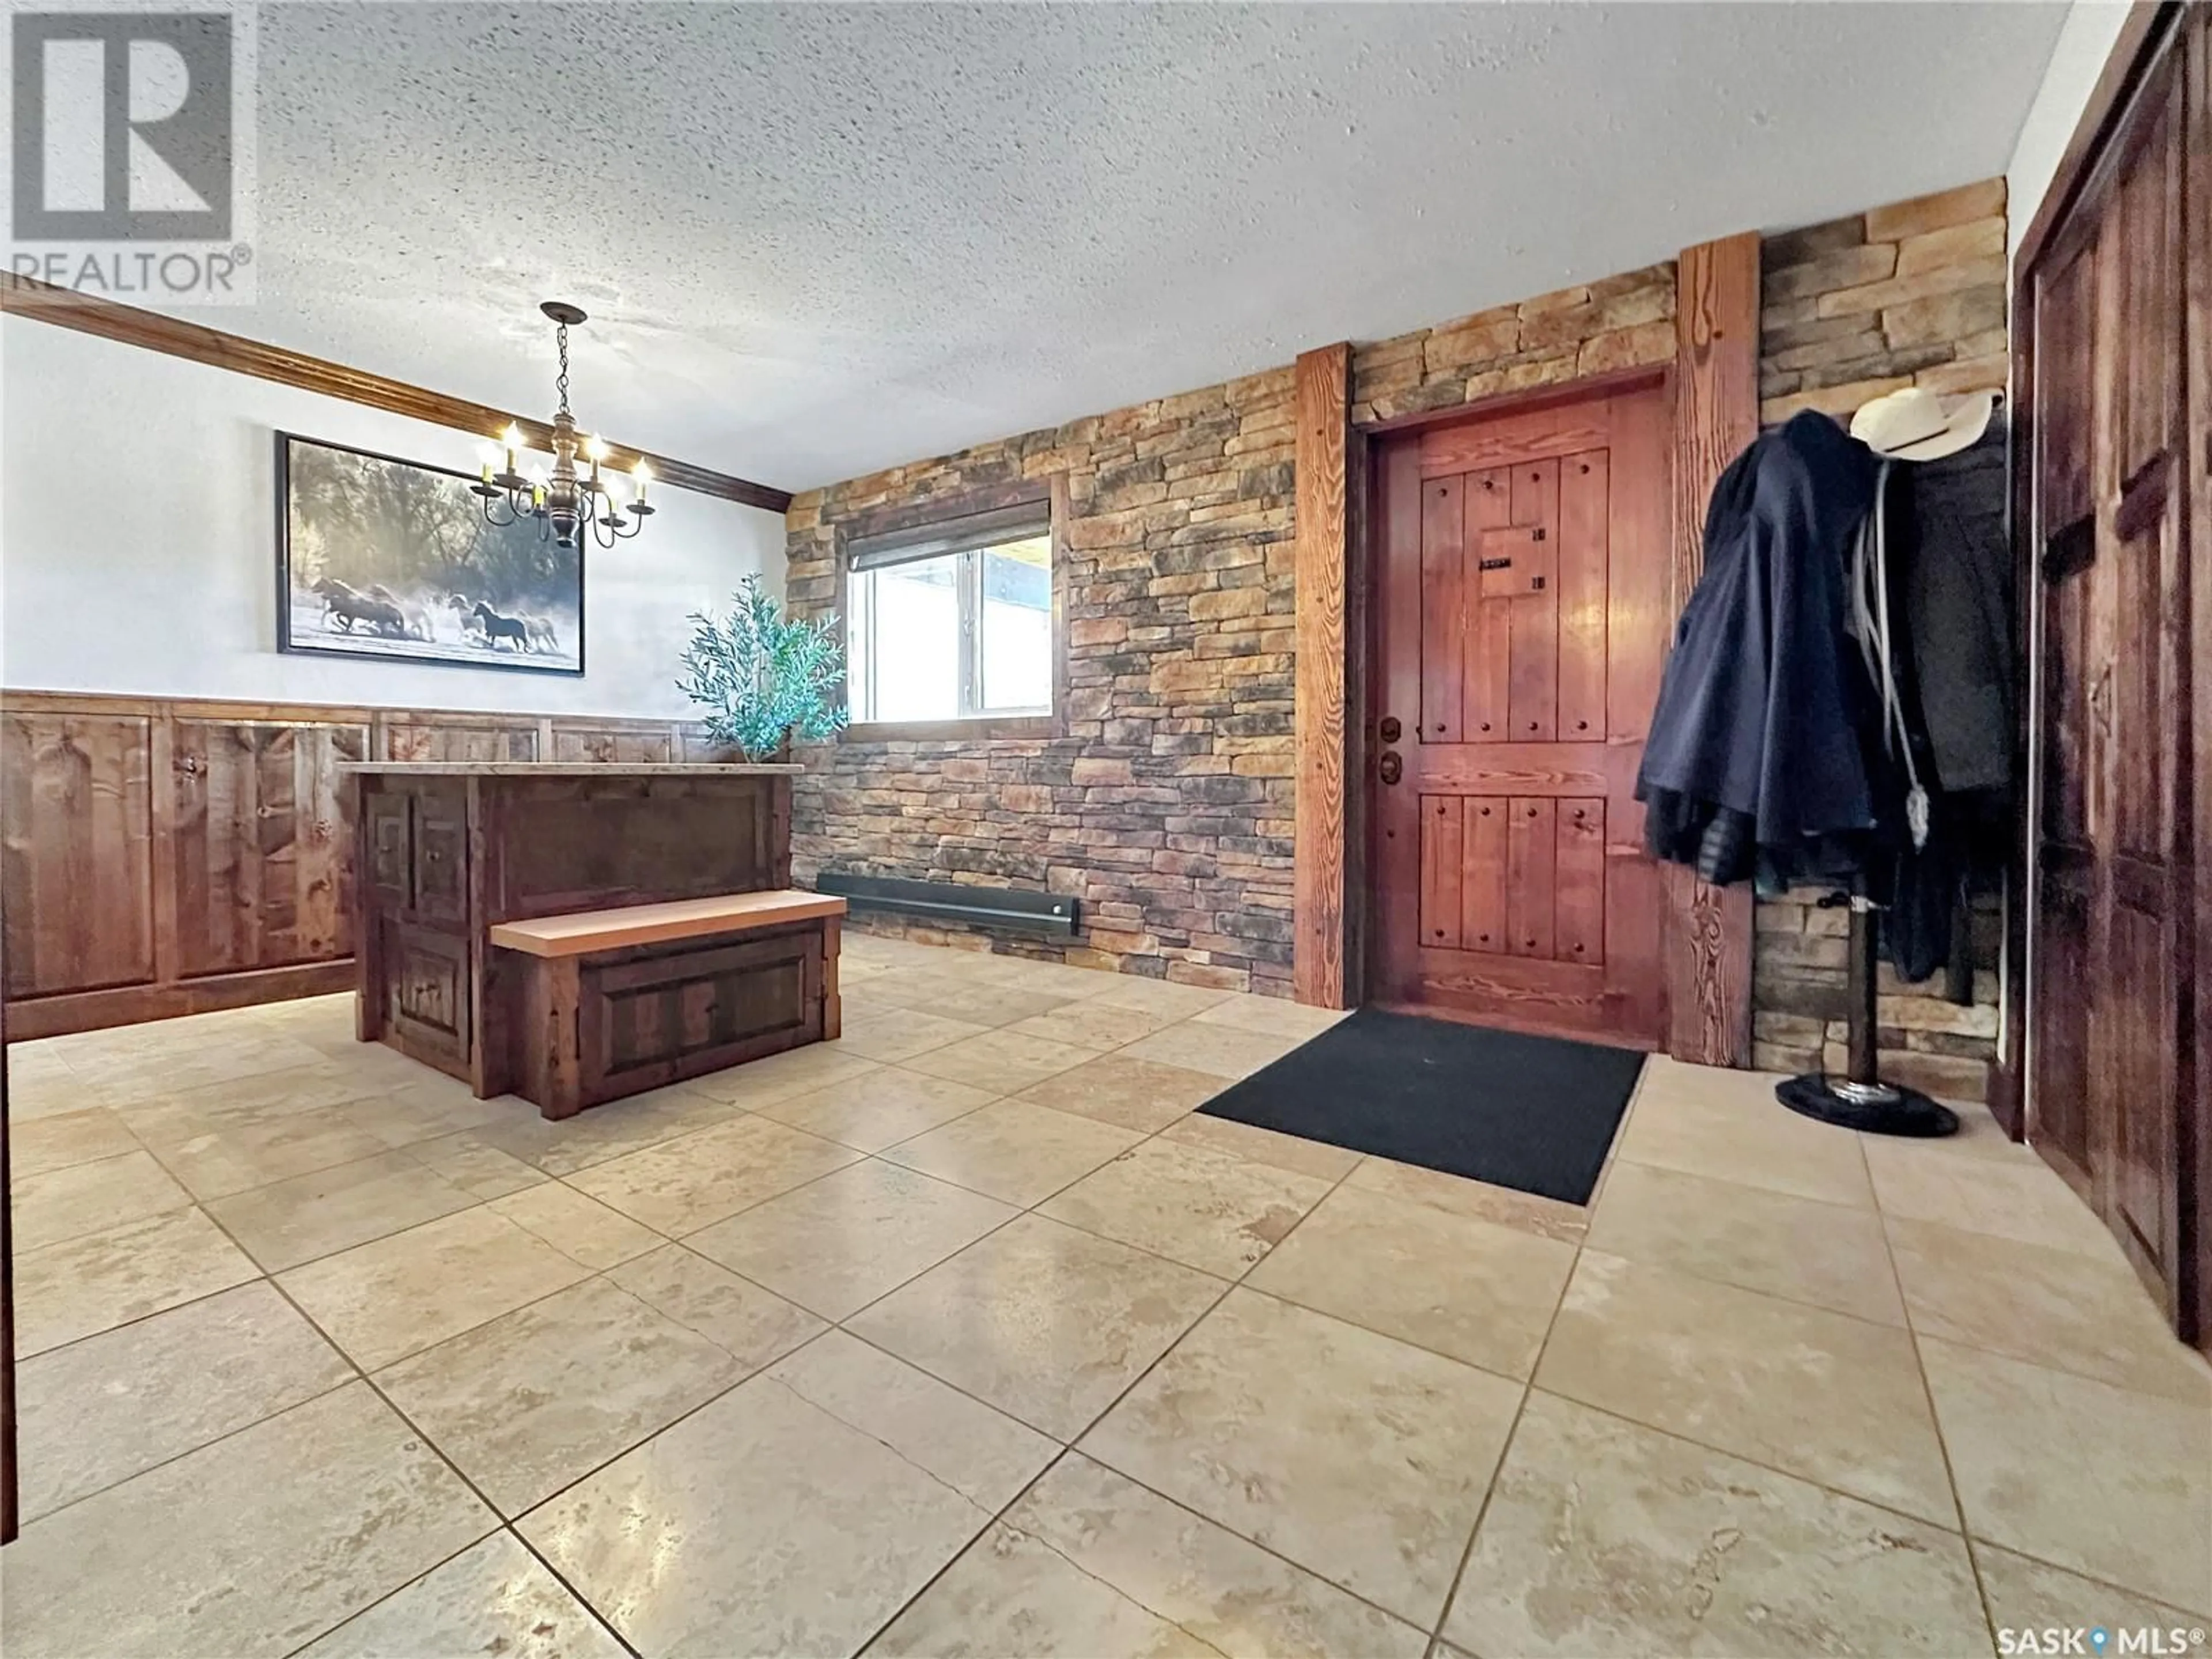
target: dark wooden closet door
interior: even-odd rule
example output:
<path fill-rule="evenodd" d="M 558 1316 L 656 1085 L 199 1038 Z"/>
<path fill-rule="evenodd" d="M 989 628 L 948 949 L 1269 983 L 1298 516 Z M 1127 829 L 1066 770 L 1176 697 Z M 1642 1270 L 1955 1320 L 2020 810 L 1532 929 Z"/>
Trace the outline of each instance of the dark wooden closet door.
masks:
<path fill-rule="evenodd" d="M 1495 1024 L 1656 1047 L 1664 1024 L 1658 871 L 1641 849 L 1641 814 L 1632 791 L 1668 629 L 1667 396 L 1656 385 L 1412 434 L 1385 444 L 1378 465 L 1377 714 L 1383 767 L 1376 787 L 1376 993 L 1382 1003 Z"/>
<path fill-rule="evenodd" d="M 19 1528 L 19 1477 L 17 1448 L 12 1230 L 12 1193 L 9 1146 L 10 1133 L 5 1024 L 6 994 L 0 988 L 0 1546 L 15 1540 Z M 4 941 L 0 941 L 0 956 L 5 956 Z M 4 975 L 0 975 L 0 987 L 4 987 Z"/>
<path fill-rule="evenodd" d="M 2188 43 L 2189 112 L 2183 149 L 2191 169 L 2184 184 L 2189 343 L 2186 397 L 2191 430 L 2185 451 L 2197 459 L 2186 511 L 2191 592 L 2191 672 L 2195 923 L 2191 970 L 2183 983 L 2195 982 L 2194 1003 L 2185 1000 L 2181 1017 L 2193 1034 L 2182 1112 L 2195 1146 L 2195 1164 L 2182 1170 L 2185 1235 L 2194 1234 L 2193 1254 L 2185 1258 L 2183 1297 L 2194 1277 L 2194 1319 L 2185 1298 L 2178 1322 L 2202 1347 L 2212 1349 L 2212 7 L 2198 7 L 2190 19 L 2194 38 Z"/>
<path fill-rule="evenodd" d="M 2189 595 L 2185 537 L 2190 483 L 2185 368 L 2184 86 L 2179 54 L 2147 85 L 2092 194 L 2034 273 L 2037 538 L 2041 691 L 2038 739 L 2038 896 L 2032 1005 L 2033 1136 L 2044 1155 L 2102 1214 L 2139 1270 L 2174 1309 L 2180 1269 L 2181 1079 L 2188 1040 L 2180 1006 L 2191 951 L 2187 811 Z"/>

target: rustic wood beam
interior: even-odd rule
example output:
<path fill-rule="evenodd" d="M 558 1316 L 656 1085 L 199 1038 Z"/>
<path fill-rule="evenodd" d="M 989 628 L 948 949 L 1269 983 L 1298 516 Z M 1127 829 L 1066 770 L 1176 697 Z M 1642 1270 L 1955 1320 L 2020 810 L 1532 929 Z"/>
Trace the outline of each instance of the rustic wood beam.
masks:
<path fill-rule="evenodd" d="M 1353 753 L 1349 719 L 1349 536 L 1348 482 L 1350 347 L 1342 343 L 1301 354 L 1295 368 L 1295 843 L 1293 993 L 1300 1003 L 1331 1008 L 1347 1007 L 1359 975 L 1351 951 L 1356 872 L 1348 856 L 1348 772 Z"/>
<path fill-rule="evenodd" d="M 1705 510 L 1718 475 L 1758 434 L 1758 362 L 1760 294 L 1760 236 L 1747 233 L 1685 249 L 1679 257 L 1675 376 L 1673 609 L 1678 613 L 1703 572 Z M 1680 866 L 1669 866 L 1662 941 L 1668 1004 L 1668 1052 L 1678 1059 L 1713 1065 L 1747 1066 L 1751 1051 L 1753 899 L 1748 884 L 1716 890 Z"/>
<path fill-rule="evenodd" d="M 551 433 L 547 424 L 498 409 L 91 295 L 64 289 L 21 276 L 0 276 L 0 313 L 20 316 L 489 438 L 515 423 L 531 448 L 550 451 Z M 625 471 L 643 459 L 659 483 L 778 513 L 787 511 L 791 493 L 694 464 L 610 442 L 605 465 Z"/>

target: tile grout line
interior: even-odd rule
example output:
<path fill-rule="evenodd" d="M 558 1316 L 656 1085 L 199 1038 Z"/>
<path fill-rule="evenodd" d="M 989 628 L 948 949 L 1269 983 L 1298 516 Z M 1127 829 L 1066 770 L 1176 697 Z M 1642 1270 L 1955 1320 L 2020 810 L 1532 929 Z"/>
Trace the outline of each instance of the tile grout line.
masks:
<path fill-rule="evenodd" d="M 1905 1332 L 1945 1474 L 1946 1484 L 1959 1518 L 1959 1534 L 1993 1655 L 1997 1650 L 1997 1622 L 1987 1585 L 1984 1581 L 1957 1473 L 1927 1369 L 1919 1334 L 1889 1231 L 1887 1212 L 1880 1208 L 1880 1190 L 1875 1189 L 1878 1224 L 1883 1255 L 1906 1322 Z M 1869 1188 L 1874 1188 L 1871 1164 L 1867 1161 L 1864 1134 L 1855 1134 L 1863 1164 L 1867 1163 Z"/>
<path fill-rule="evenodd" d="M 387 1395 L 361 1366 L 358 1361 L 295 1299 L 273 1275 L 264 1275 L 259 1282 L 265 1282 L 296 1316 L 325 1343 L 353 1375 L 330 1388 L 276 1412 L 270 1413 L 178 1455 L 100 1489 L 102 1492 L 114 1490 L 144 1474 L 191 1455 L 211 1446 L 219 1444 L 290 1413 L 316 1401 L 329 1398 L 350 1388 L 357 1382 L 364 1385 L 374 1398 L 396 1415 L 425 1447 L 498 1522 L 495 1527 L 434 1565 L 427 1571 L 433 1571 L 464 1553 L 507 1525 L 501 1512 L 431 1437 Z M 319 1640 L 330 1632 L 415 1582 L 412 1577 L 361 1607 L 355 1608 L 335 1624 L 315 1634 L 305 1646 Z M 243 1249 L 215 1217 L 210 1216 L 207 1219 L 244 1255 Z M 87 1492 L 77 1503 L 99 1494 Z"/>
<path fill-rule="evenodd" d="M 316 1633 L 297 1647 L 287 1650 L 283 1659 L 298 1659 L 321 1641 L 426 1581 L 428 1577 L 501 1534 L 512 1538 L 632 1659 L 643 1659 L 635 1647 L 550 1563 L 545 1560 L 503 1517 L 500 1526 L 392 1589 L 346 1615 L 336 1624 Z"/>
<path fill-rule="evenodd" d="M 1528 1401 L 1535 1391 L 1535 1379 L 1578 1270 L 1584 1248 L 1582 1237 L 1574 1243 L 1574 1252 L 1526 1377 L 1521 1380 L 1521 1395 L 1498 1452 L 1445 1595 L 1429 1632 L 1431 1654 L 1444 1647 L 1443 1632 L 1462 1588 L 1483 1526 L 1517 1437 Z M 1591 1215 L 1613 1160 L 1609 1156 L 1591 1196 Z M 1629 1112 L 1624 1112 L 1614 1145 L 1625 1138 Z"/>
<path fill-rule="evenodd" d="M 1230 1293 L 1237 1288 L 1242 1276 L 1238 1280 L 1231 1280 L 1224 1282 L 1219 1293 L 1198 1315 L 1182 1328 L 1170 1342 L 1145 1366 L 1095 1415 L 1084 1424 L 1072 1438 L 1061 1442 L 1056 1433 L 1049 1434 L 1048 1437 L 1059 1444 L 1061 1449 L 1047 1465 L 1045 1469 L 1039 1474 L 1021 1492 L 987 1525 L 985 1530 L 988 1531 L 988 1524 L 1001 1524 L 1003 1516 L 1006 1513 L 1041 1480 L 1069 1454 L 1085 1455 L 1087 1459 L 1088 1455 L 1077 1452 L 1078 1443 L 1109 1415 L 1136 1389 L 1140 1386 L 1146 1377 L 1187 1340 L 1190 1334 L 1196 1329 L 1218 1308 Z M 862 1646 L 858 1651 L 865 1654 L 868 1646 L 879 1638 L 883 1633 L 886 1630 L 918 1601 L 966 1553 L 967 1549 L 972 1547 L 972 1538 L 969 1544 L 965 1545 L 949 1559 L 911 1596 L 896 1609 L 890 1615 L 877 1630 Z M 1112 1469 L 1116 1475 L 1125 1479 L 1129 1478 L 1109 1464 L 1103 1464 L 1100 1466 Z M 1346 1170 L 1346 1176 L 1339 1177 L 1338 1182 L 1332 1186 L 1330 1191 L 1334 1192 L 1337 1186 L 1340 1186 L 1344 1179 L 1348 1176 L 1350 1171 Z M 1259 1545 L 1257 1541 L 1248 1538 L 1243 1540 L 1264 1550 L 1267 1547 Z M 1224 1530 L 1231 1533 L 1231 1535 L 1243 1538 L 1243 1534 L 1236 1533 L 1234 1529 L 1224 1527 Z M 1154 1493 L 1171 1504 L 1176 1500 L 1167 1498 L 1165 1494 Z M 1314 1208 L 1318 1208 L 1320 1202 L 1324 1201 L 1328 1194 L 1323 1194 L 1322 1200 L 1317 1200 Z M 1296 1231 L 1296 1224 L 1285 1236 L 1285 1241 L 1292 1231 Z M 1034 1213 L 1034 1211 L 1025 1210 L 1020 1213 L 1026 1214 Z M 1299 1568 L 1298 1571 L 1310 1572 L 1310 1569 Z M 1009 1218 L 1008 1223 L 1002 1224 L 1010 1224 L 1013 1218 Z M 1211 1517 L 1200 1516 L 1201 1519 L 1211 1520 Z M 1012 1413 L 1002 1413 L 1006 1415 L 1013 1416 Z M 934 1377 L 935 1372 L 926 1373 Z M 1287 1561 L 1288 1558 L 1278 1557 L 1279 1559 Z M 1266 1552 L 1272 1555 L 1274 1552 L 1269 1550 Z M 1321 1577 L 1320 1574 L 1311 1574 L 1316 1577 Z M 1212 1524 L 1221 1525 L 1217 1521 Z M 1072 1186 L 1076 1182 L 1071 1182 L 1068 1185 Z M 1147 1135 L 1146 1139 L 1154 1138 Z M 1306 1213 L 1310 1214 L 1312 1210 L 1309 1210 Z M 1001 1408 L 994 1407 L 994 1411 Z M 1017 1417 L 1016 1421 L 1023 1420 Z M 1142 1485 L 1141 1481 L 1133 1484 Z M 1146 1487 L 1148 1492 L 1153 1489 Z M 1248 1267 L 1246 1273 L 1251 1271 Z M 1078 1179 L 1088 1178 L 1087 1176 Z M 1301 1216 L 1301 1224 L 1304 1218 Z M 912 1364 L 912 1361 L 904 1362 Z M 1178 1508 L 1186 1507 L 1178 1504 Z M 1297 1565 L 1294 1563 L 1290 1563 L 1294 1566 Z M 1048 1199 L 1039 1201 L 1048 1201 Z M 1042 1218 L 1048 1220 L 1051 1218 Z M 1066 1190 L 1064 1188 L 1059 1190 Z M 989 1402 L 978 1402 L 987 1404 Z M 977 1536 L 983 1535 L 979 1533 Z M 1322 1582 L 1334 1582 L 1325 1580 Z"/>
<path fill-rule="evenodd" d="M 1446 1594 L 1429 1636 L 1428 1659 L 1437 1659 L 1447 1645 L 1443 1633 L 1462 1589 L 1480 1535 L 1517 1438 L 1528 1402 L 1537 1390 L 1535 1380 L 1577 1273 L 1599 1202 L 1626 1146 L 1634 1115 L 1643 1103 L 1652 1074 L 1648 1058 L 1617 1124 L 1588 1203 L 1589 1214 L 1583 1231 L 1573 1241 L 1574 1252 L 1522 1389 L 1522 1393 Z"/>

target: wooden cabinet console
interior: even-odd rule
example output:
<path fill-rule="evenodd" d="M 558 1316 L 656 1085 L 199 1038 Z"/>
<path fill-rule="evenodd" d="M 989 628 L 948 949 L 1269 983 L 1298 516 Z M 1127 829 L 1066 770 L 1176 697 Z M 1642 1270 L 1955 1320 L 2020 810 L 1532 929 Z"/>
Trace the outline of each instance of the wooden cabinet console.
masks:
<path fill-rule="evenodd" d="M 514 989 L 500 978 L 515 969 L 488 940 L 493 925 L 584 911 L 784 888 L 789 886 L 790 766 L 507 763 L 378 763 L 352 765 L 356 860 L 355 931 L 358 1033 L 468 1081 L 480 1097 L 509 1091 L 513 1043 L 505 1022 Z"/>

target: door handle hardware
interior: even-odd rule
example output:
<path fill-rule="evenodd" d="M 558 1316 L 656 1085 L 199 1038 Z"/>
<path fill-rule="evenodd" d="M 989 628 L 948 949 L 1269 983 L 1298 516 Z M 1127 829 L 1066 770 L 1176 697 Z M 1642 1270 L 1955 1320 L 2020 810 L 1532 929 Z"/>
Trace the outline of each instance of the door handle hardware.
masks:
<path fill-rule="evenodd" d="M 1381 756 L 1378 764 L 1378 772 L 1381 781 L 1386 785 L 1396 785 L 1402 775 L 1402 759 L 1396 752 L 1386 751 Z"/>
<path fill-rule="evenodd" d="M 1398 717 L 1386 716 L 1381 721 L 1379 726 L 1379 736 L 1385 744 L 1394 744 L 1399 741 L 1402 734 L 1402 727 Z"/>

